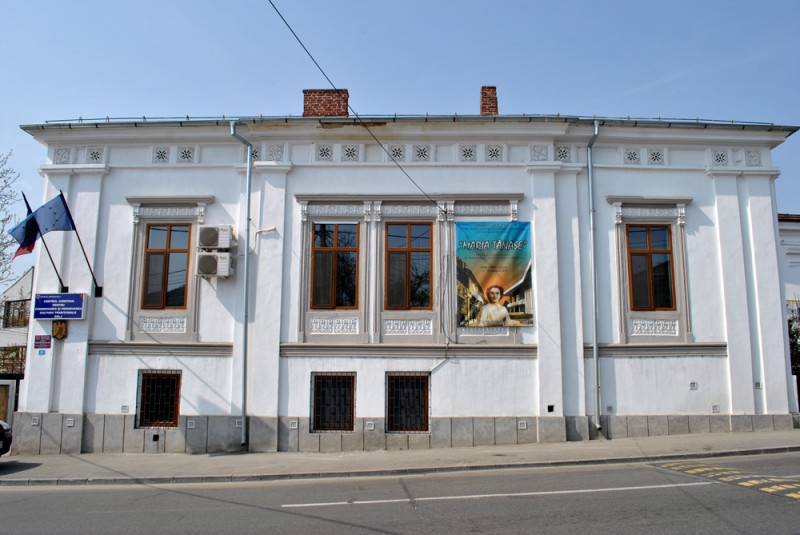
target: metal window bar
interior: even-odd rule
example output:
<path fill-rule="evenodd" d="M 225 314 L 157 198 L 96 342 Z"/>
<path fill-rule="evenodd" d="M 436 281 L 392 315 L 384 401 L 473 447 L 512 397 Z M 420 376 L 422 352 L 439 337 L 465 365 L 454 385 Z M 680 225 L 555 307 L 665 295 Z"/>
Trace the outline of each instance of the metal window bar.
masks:
<path fill-rule="evenodd" d="M 160 370 L 154 371 L 140 370 L 139 377 L 138 394 L 139 406 L 137 412 L 136 428 L 149 427 L 177 427 L 179 414 L 181 370 L 164 371 Z"/>
<path fill-rule="evenodd" d="M 429 432 L 429 375 L 425 373 L 406 373 L 404 374 L 387 374 L 387 422 L 386 426 L 387 432 Z"/>
<path fill-rule="evenodd" d="M 312 405 L 311 409 L 312 419 L 311 429 L 315 432 L 334 431 L 354 431 L 355 399 L 355 373 L 313 373 L 312 378 Z"/>

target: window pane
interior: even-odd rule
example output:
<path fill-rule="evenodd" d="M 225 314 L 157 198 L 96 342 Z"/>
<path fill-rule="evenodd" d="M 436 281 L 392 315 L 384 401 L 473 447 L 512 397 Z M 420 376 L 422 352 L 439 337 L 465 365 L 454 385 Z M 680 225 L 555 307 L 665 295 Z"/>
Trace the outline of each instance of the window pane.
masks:
<path fill-rule="evenodd" d="M 647 227 L 633 227 L 629 226 L 628 228 L 629 246 L 631 250 L 647 250 Z"/>
<path fill-rule="evenodd" d="M 333 241 L 334 225 L 322 224 L 316 224 L 314 228 L 314 247 L 333 247 Z"/>
<path fill-rule="evenodd" d="M 655 308 L 673 308 L 673 297 L 671 275 L 670 254 L 652 254 L 653 289 L 655 304 Z"/>
<path fill-rule="evenodd" d="M 430 293 L 430 253 L 426 252 L 411 252 L 411 279 L 410 283 L 411 301 L 410 306 L 416 308 L 427 308 L 431 306 Z"/>
<path fill-rule="evenodd" d="M 169 253 L 166 302 L 164 306 L 176 306 L 181 307 L 185 305 L 188 253 Z"/>
<path fill-rule="evenodd" d="M 660 227 L 650 228 L 651 236 L 651 249 L 658 250 L 670 250 L 669 241 L 669 237 L 667 228 Z"/>
<path fill-rule="evenodd" d="M 162 306 L 162 298 L 165 258 L 163 253 L 148 253 L 146 257 L 145 280 L 144 284 L 145 288 L 144 303 L 143 307 L 158 307 Z"/>
<path fill-rule="evenodd" d="M 336 306 L 348 307 L 352 307 L 356 305 L 357 280 L 357 252 L 344 252 L 337 253 L 336 278 Z"/>
<path fill-rule="evenodd" d="M 407 271 L 407 267 L 406 263 L 407 259 L 406 253 L 402 252 L 390 252 L 388 255 L 387 278 L 387 307 L 406 307 Z"/>
<path fill-rule="evenodd" d="M 388 422 L 387 426 L 390 431 L 428 431 L 428 376 L 388 376 L 388 399 L 387 416 Z"/>
<path fill-rule="evenodd" d="M 651 300 L 651 295 L 649 282 L 648 255 L 644 254 L 631 255 L 631 289 L 633 300 L 633 309 L 648 309 L 652 307 Z"/>
<path fill-rule="evenodd" d="M 312 304 L 316 306 L 325 307 L 333 306 L 332 297 L 333 265 L 333 254 L 329 251 L 316 251 L 314 255 L 314 263 L 312 289 Z"/>
<path fill-rule="evenodd" d="M 337 232 L 338 239 L 337 243 L 338 247 L 343 247 L 352 248 L 357 247 L 357 225 L 353 224 L 341 224 L 337 225 L 338 233 Z"/>
<path fill-rule="evenodd" d="M 6 301 L 4 308 L 3 325 L 5 327 L 24 327 L 29 324 L 30 306 L 30 300 L 22 300 L 20 301 Z"/>
<path fill-rule="evenodd" d="M 407 248 L 407 225 L 389 224 L 391 225 L 387 225 L 387 246 L 390 248 Z"/>
<path fill-rule="evenodd" d="M 171 227 L 170 238 L 170 249 L 188 249 L 189 237 L 189 226 L 176 225 Z"/>
<path fill-rule="evenodd" d="M 148 230 L 148 240 L 147 249 L 165 249 L 167 246 L 167 226 L 150 226 Z"/>
<path fill-rule="evenodd" d="M 179 409 L 180 373 L 150 372 L 143 372 L 140 377 L 141 385 L 141 393 L 139 401 L 139 426 L 177 426 Z"/>
<path fill-rule="evenodd" d="M 411 225 L 411 248 L 430 248 L 430 242 L 431 226 L 427 224 L 422 225 L 420 224 Z"/>
<path fill-rule="evenodd" d="M 353 414 L 354 376 L 314 376 L 314 430 L 341 430 L 348 431 L 353 430 Z"/>

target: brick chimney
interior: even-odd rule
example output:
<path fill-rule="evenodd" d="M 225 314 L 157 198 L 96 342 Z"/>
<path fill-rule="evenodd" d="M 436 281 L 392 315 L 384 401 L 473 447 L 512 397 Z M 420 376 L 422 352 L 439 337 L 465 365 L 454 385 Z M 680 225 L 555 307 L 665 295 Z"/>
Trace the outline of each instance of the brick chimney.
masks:
<path fill-rule="evenodd" d="M 498 104 L 496 90 L 496 86 L 482 86 L 480 94 L 480 116 L 489 116 L 498 115 Z"/>
<path fill-rule="evenodd" d="M 303 116 L 348 116 L 348 104 L 349 94 L 347 89 L 334 90 L 332 89 L 308 89 L 303 90 L 304 98 L 304 109 Z"/>

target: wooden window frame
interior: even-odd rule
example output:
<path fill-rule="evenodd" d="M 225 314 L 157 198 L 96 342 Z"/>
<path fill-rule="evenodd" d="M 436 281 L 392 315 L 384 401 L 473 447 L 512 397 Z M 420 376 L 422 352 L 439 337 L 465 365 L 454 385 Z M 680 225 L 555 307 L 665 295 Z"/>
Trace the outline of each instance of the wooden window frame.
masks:
<path fill-rule="evenodd" d="M 675 283 L 675 262 L 672 231 L 672 224 L 626 223 L 625 228 L 625 237 L 627 253 L 628 271 L 629 303 L 630 309 L 635 312 L 650 311 L 677 311 Z M 667 254 L 669 258 L 669 274 L 671 307 L 656 307 L 655 287 L 652 269 L 652 258 L 653 254 Z M 632 259 L 634 255 L 646 255 L 648 259 L 647 265 L 648 271 L 648 284 L 650 292 L 651 307 L 636 307 L 634 297 L 633 263 Z M 647 229 L 647 249 L 632 249 L 630 241 L 630 230 L 633 226 Z M 665 229 L 668 239 L 668 249 L 656 249 L 652 248 L 651 229 Z"/>
<path fill-rule="evenodd" d="M 352 222 L 328 223 L 315 222 L 311 224 L 311 261 L 309 297 L 311 309 L 320 310 L 354 310 L 359 308 L 360 241 L 361 237 L 361 224 Z M 337 255 L 341 252 L 354 252 L 356 257 L 354 297 L 354 306 L 340 306 L 336 304 L 337 286 Z M 332 253 L 333 258 L 330 283 L 331 291 L 331 305 L 321 305 L 314 302 L 314 288 L 316 261 L 316 251 L 328 251 Z M 331 247 L 317 246 L 315 237 L 317 225 L 328 224 L 334 227 L 333 243 Z M 342 247 L 338 245 L 339 226 L 351 225 L 356 227 L 355 247 Z"/>
<path fill-rule="evenodd" d="M 31 299 L 26 299 L 24 300 L 13 300 L 5 301 L 3 308 L 3 328 L 20 328 L 29 326 Z"/>
<path fill-rule="evenodd" d="M 182 374 L 180 370 L 139 370 L 137 399 L 136 428 L 171 428 L 178 427 L 179 423 L 181 391 L 181 378 Z M 157 413 L 163 409 L 150 407 L 149 392 L 156 387 L 148 382 L 160 378 L 173 378 L 175 382 L 175 388 L 171 395 L 173 407 L 172 414 L 169 419 L 164 418 L 150 417 L 150 413 Z M 158 402 L 163 403 L 163 400 Z"/>
<path fill-rule="evenodd" d="M 386 433 L 425 433 L 430 432 L 430 374 L 426 372 L 387 372 L 386 377 Z M 404 427 L 392 419 L 397 409 L 394 405 L 393 392 L 394 383 L 398 380 L 406 380 L 412 379 L 417 380 L 424 379 L 424 404 L 422 411 L 425 420 L 424 425 L 417 427 Z"/>
<path fill-rule="evenodd" d="M 143 258 L 141 298 L 141 309 L 149 310 L 186 309 L 188 304 L 189 296 L 189 274 L 191 262 L 192 224 L 183 222 L 177 223 L 155 223 L 148 223 L 145 229 Z M 167 306 L 166 301 L 169 266 L 169 257 L 170 253 L 186 253 L 186 263 L 184 287 L 185 288 L 183 304 L 179 306 Z M 163 271 L 164 275 L 161 284 L 161 304 L 157 306 L 151 305 L 145 305 L 148 286 L 148 261 L 151 254 L 163 254 L 165 259 Z M 151 227 L 167 227 L 167 242 L 165 248 L 149 248 L 150 231 Z M 187 227 L 187 248 L 171 248 L 172 227 Z"/>
<path fill-rule="evenodd" d="M 353 432 L 355 428 L 356 380 L 356 372 L 312 372 L 311 389 L 311 428 L 312 432 Z M 350 380 L 350 404 L 348 418 L 348 425 L 343 426 L 323 423 L 323 413 L 320 409 L 322 404 L 321 396 L 322 392 L 317 389 L 322 381 L 333 380 Z"/>
<path fill-rule="evenodd" d="M 429 222 L 385 222 L 384 284 L 384 310 L 432 310 L 433 304 L 433 224 Z M 428 253 L 429 295 L 429 305 L 422 307 L 411 307 L 411 253 L 422 252 Z M 389 254 L 398 252 L 405 253 L 406 259 L 405 302 L 404 306 L 389 306 L 389 300 Z M 429 247 L 411 247 L 411 228 L 415 225 L 427 225 L 429 229 Z M 406 226 L 406 247 L 389 247 L 389 226 Z"/>

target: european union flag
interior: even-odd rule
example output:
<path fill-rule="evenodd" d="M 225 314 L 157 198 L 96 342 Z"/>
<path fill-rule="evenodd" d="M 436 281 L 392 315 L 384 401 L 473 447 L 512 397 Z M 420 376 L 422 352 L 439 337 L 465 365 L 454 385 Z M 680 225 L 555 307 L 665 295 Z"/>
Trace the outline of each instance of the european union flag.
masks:
<path fill-rule="evenodd" d="M 40 234 L 43 235 L 51 231 L 71 231 L 76 229 L 74 222 L 62 193 L 58 196 L 49 201 L 34 212 L 34 216 L 38 225 Z"/>
<path fill-rule="evenodd" d="M 70 231 L 76 228 L 68 207 L 62 193 L 30 214 L 8 232 L 20 243 L 20 250 L 17 254 L 23 254 L 28 251 L 39 237 L 51 231 Z"/>

